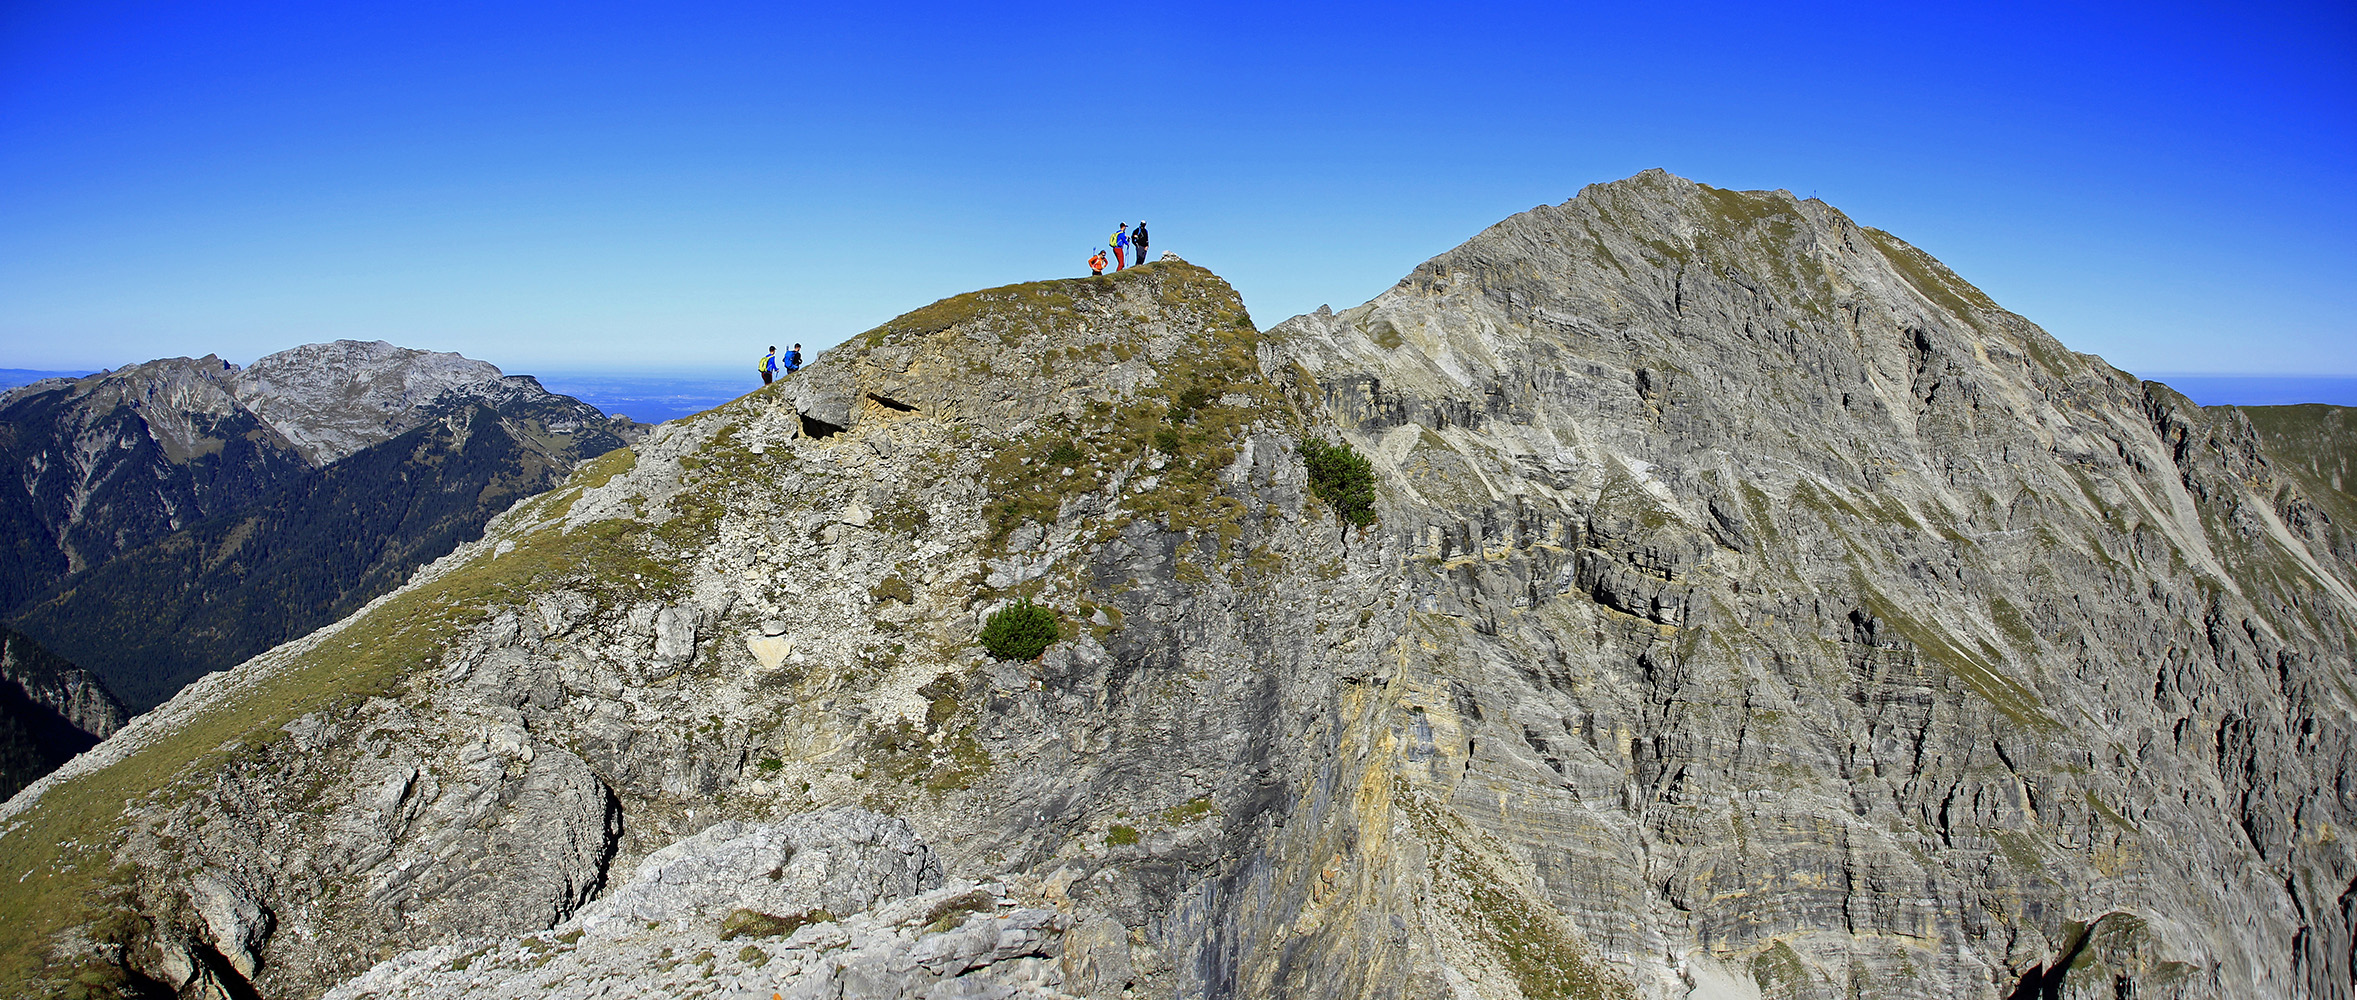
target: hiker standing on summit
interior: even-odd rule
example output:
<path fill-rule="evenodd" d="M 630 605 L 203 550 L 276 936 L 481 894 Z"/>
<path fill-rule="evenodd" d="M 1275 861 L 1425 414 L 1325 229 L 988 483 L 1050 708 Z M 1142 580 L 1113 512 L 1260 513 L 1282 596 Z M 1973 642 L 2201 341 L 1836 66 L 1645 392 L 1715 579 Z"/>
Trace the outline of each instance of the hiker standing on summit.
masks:
<path fill-rule="evenodd" d="M 1134 255 L 1135 259 L 1140 266 L 1148 262 L 1148 234 L 1146 221 L 1142 219 L 1135 229 L 1131 231 L 1131 242 L 1135 251 Z"/>
<path fill-rule="evenodd" d="M 1113 248 L 1116 271 L 1122 271 L 1125 267 L 1125 255 L 1130 240 L 1127 223 L 1119 223 L 1119 229 L 1109 238 L 1109 245 Z"/>

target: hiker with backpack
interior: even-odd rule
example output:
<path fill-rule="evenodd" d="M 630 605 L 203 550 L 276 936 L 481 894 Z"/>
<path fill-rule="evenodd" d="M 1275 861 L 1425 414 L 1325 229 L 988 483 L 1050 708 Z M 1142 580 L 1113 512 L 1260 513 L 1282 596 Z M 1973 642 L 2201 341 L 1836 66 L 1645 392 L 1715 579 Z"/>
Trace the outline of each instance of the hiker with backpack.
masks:
<path fill-rule="evenodd" d="M 1101 276 L 1104 268 L 1108 262 L 1104 251 L 1100 249 L 1093 252 L 1087 263 L 1091 270 L 1091 276 Z"/>
<path fill-rule="evenodd" d="M 771 384 L 774 376 L 780 369 L 780 361 L 777 354 L 777 349 L 773 344 L 761 361 L 758 368 L 764 386 Z"/>
<path fill-rule="evenodd" d="M 1130 239 L 1126 222 L 1119 223 L 1119 228 L 1109 239 L 1109 244 L 1113 249 L 1115 265 L 1117 273 L 1125 268 L 1125 256 Z"/>
<path fill-rule="evenodd" d="M 1134 255 L 1137 262 L 1140 266 L 1148 262 L 1148 235 L 1146 221 L 1142 219 L 1131 233 L 1130 240 L 1134 248 Z"/>
<path fill-rule="evenodd" d="M 802 354 L 798 343 L 793 345 L 792 350 L 786 355 L 784 371 L 789 374 L 796 373 L 803 364 Z"/>

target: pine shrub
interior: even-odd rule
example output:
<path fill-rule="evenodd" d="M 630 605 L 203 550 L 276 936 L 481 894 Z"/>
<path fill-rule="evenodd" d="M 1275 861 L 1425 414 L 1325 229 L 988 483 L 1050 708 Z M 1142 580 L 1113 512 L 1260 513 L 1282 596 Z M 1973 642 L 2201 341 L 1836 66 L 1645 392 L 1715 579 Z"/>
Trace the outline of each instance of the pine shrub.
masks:
<path fill-rule="evenodd" d="M 982 628 L 979 637 L 986 650 L 998 660 L 1028 660 L 1036 658 L 1060 637 L 1056 615 L 1049 609 L 1032 604 L 1027 598 L 1018 598 L 1015 602 L 993 613 Z"/>
<path fill-rule="evenodd" d="M 1364 527 L 1374 522 L 1375 479 L 1370 462 L 1347 443 L 1333 444 L 1314 438 L 1303 438 L 1301 445 L 1312 493 L 1332 507 L 1343 522 Z"/>

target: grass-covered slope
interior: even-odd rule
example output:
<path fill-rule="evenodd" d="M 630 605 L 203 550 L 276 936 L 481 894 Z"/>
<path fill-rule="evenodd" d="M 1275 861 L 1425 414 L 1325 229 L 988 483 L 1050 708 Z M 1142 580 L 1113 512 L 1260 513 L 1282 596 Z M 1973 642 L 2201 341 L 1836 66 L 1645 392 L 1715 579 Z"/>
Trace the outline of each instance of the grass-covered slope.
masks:
<path fill-rule="evenodd" d="M 30 994 L 131 995 L 152 986 L 128 968 L 123 951 L 154 930 L 151 911 L 131 893 L 137 872 L 120 864 L 117 853 L 132 830 L 129 806 L 168 810 L 241 760 L 285 739 L 284 725 L 307 713 L 338 710 L 372 697 L 399 693 L 432 665 L 453 632 L 471 625 L 512 596 L 551 579 L 620 580 L 644 566 L 632 531 L 600 526 L 572 534 L 543 526 L 522 536 L 533 545 L 517 557 L 493 562 L 460 555 L 439 571 L 345 619 L 201 684 L 186 697 L 139 718 L 118 738 L 0 808 L 0 867 L 12 888 L 0 898 L 0 984 Z M 630 465 L 634 455 L 621 448 L 575 472 L 564 486 L 509 514 L 511 521 L 560 516 L 571 499 Z"/>
<path fill-rule="evenodd" d="M 2319 404 L 2235 407 L 2255 427 L 2272 467 L 2300 486 L 2300 495 L 2324 514 L 2321 522 L 2294 509 L 2285 511 L 2288 520 L 2304 534 L 2331 533 L 2331 544 L 2344 563 L 2357 563 L 2357 408 Z"/>

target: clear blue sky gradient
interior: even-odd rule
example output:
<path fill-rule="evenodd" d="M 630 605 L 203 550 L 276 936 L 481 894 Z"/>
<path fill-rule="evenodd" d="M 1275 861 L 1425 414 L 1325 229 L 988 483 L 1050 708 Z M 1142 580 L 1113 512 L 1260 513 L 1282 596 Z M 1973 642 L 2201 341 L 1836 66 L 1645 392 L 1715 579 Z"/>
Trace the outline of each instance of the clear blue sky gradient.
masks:
<path fill-rule="evenodd" d="M 929 300 L 979 287 L 1072 273 L 1115 222 L 1151 219 L 1157 243 L 1234 281 L 1262 326 L 1321 304 L 1355 305 L 1498 218 L 1655 165 L 1721 188 L 1791 188 L 1914 242 L 2074 347 L 2134 371 L 2357 374 L 2357 6 L 2346 4 L 2122 5 L 1380 4 L 1322 7 L 1156 3 L 888 5 L 137 2 L 21 0 L 0 5 L 0 367 L 77 369 L 210 351 L 241 362 L 298 343 L 350 336 L 460 352 L 512 369 L 748 364 L 770 342 L 824 347 Z"/>

